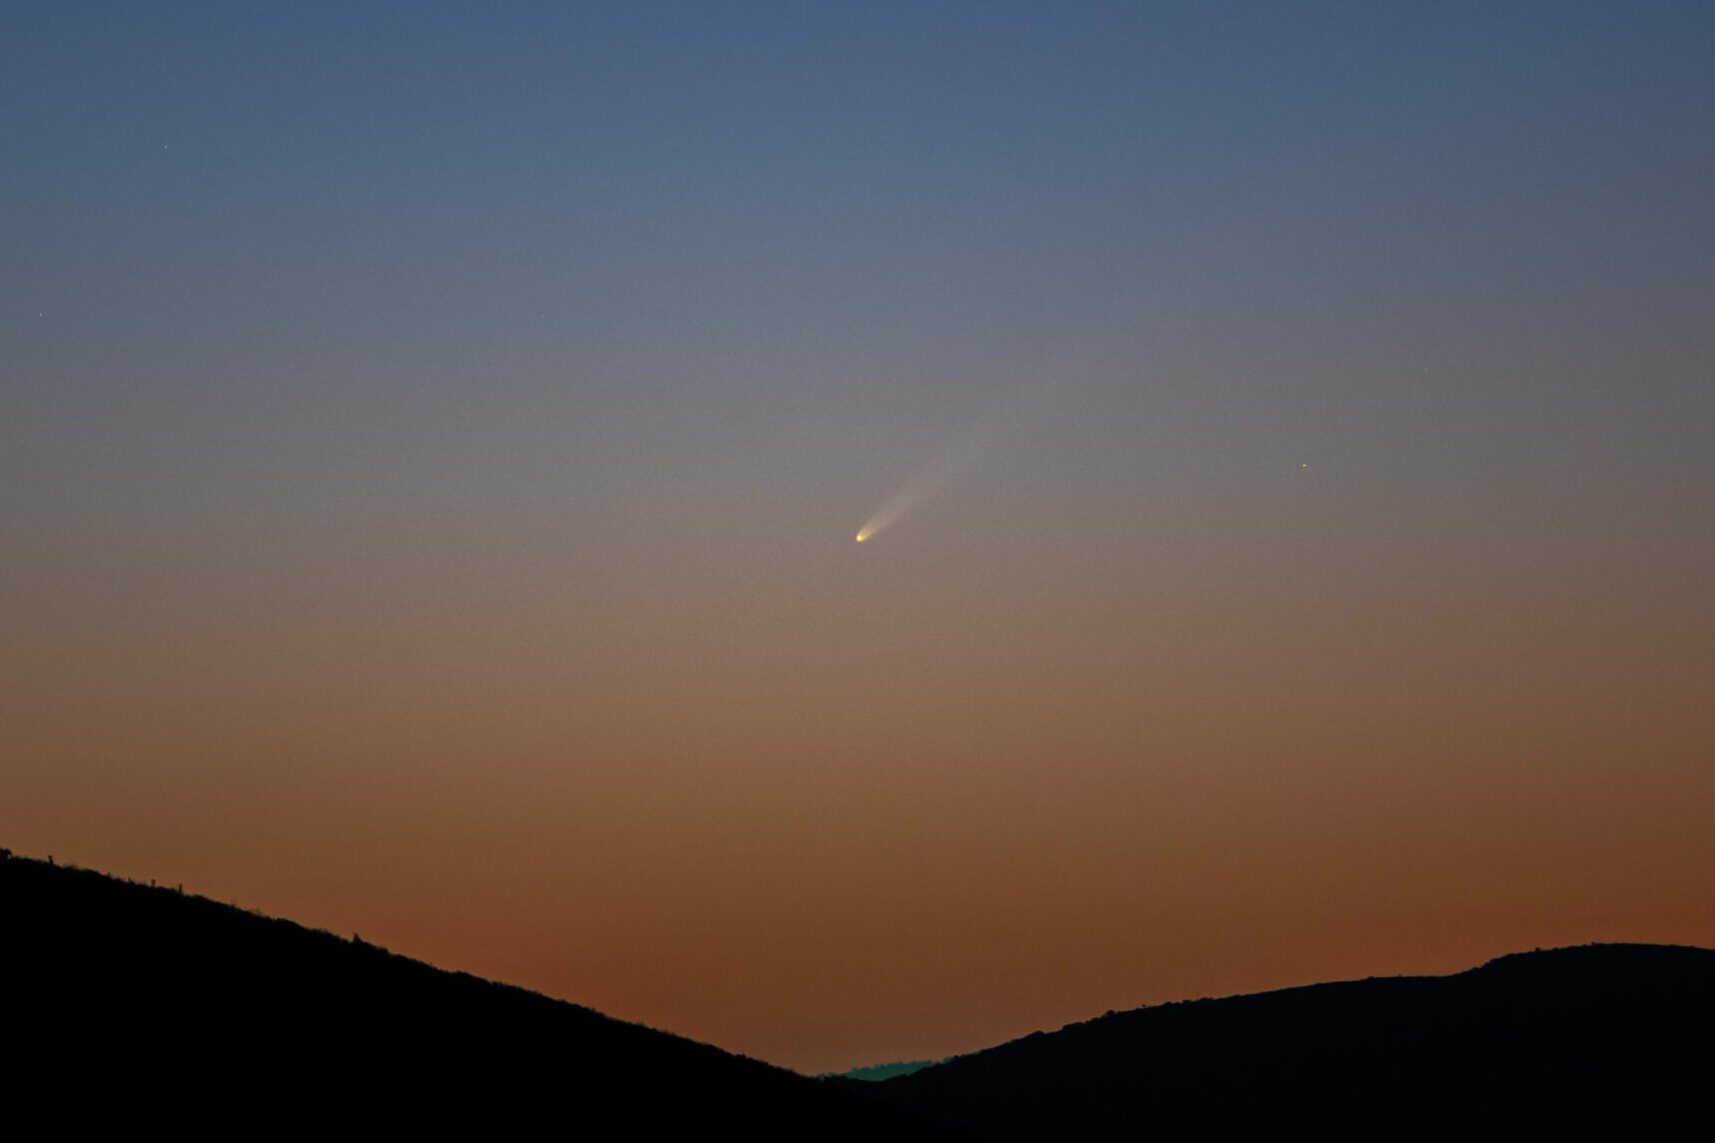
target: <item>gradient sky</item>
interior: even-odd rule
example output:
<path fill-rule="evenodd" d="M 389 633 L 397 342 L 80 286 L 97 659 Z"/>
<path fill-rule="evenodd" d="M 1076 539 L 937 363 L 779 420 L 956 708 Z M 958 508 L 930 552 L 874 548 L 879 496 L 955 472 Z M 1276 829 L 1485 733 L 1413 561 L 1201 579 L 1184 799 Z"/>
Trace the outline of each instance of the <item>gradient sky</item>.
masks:
<path fill-rule="evenodd" d="M 1118 1007 L 1348 976 L 1455 970 L 1514 949 L 1612 939 L 1715 943 L 1715 4 L 887 4 L 0 4 L 0 845 L 201 891 L 808 1071 L 954 1053 Z M 871 542 L 852 537 L 880 504 L 953 454 L 962 470 Z"/>

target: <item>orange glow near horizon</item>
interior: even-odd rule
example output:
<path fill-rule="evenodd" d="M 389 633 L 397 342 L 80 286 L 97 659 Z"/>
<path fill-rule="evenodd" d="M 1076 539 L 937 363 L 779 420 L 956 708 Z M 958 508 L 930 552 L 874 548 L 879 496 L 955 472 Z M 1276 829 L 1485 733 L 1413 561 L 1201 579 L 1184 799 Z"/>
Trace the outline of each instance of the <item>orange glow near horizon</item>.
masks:
<path fill-rule="evenodd" d="M 1119 1007 L 1342 977 L 1455 970 L 1505 951 L 1610 938 L 1712 944 L 1709 745 L 1715 720 L 1700 697 L 1709 648 L 1682 636 L 1661 596 L 1619 606 L 1600 559 L 1576 561 L 1551 594 L 1501 565 L 1433 576 L 1348 537 L 1338 560 L 1315 534 L 1212 578 L 1204 564 L 1061 563 L 1061 547 L 1041 542 L 1005 576 L 972 579 L 1020 550 L 977 528 L 962 542 L 897 544 L 892 565 L 840 566 L 807 535 L 770 570 L 751 562 L 744 533 L 706 554 L 698 588 L 668 592 L 677 572 L 637 575 L 586 561 L 604 606 L 566 597 L 551 566 L 471 548 L 434 571 L 391 562 L 292 573 L 266 605 L 206 613 L 162 597 L 147 615 L 92 594 L 62 613 L 42 594 L 27 673 L 7 678 L 6 844 L 252 906 L 809 1071 L 951 1054 Z M 109 623 L 134 616 L 123 643 Z"/>

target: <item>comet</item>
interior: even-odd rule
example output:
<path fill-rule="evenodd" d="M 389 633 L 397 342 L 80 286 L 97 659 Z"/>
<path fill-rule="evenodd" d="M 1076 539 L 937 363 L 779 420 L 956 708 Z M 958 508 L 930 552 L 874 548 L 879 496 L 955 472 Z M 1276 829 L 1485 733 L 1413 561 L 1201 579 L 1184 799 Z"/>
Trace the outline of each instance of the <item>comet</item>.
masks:
<path fill-rule="evenodd" d="M 896 493 L 884 502 L 863 524 L 855 535 L 855 541 L 860 544 L 866 542 L 898 521 L 971 467 L 987 449 L 993 432 L 979 429 L 956 439 L 922 468 Z"/>

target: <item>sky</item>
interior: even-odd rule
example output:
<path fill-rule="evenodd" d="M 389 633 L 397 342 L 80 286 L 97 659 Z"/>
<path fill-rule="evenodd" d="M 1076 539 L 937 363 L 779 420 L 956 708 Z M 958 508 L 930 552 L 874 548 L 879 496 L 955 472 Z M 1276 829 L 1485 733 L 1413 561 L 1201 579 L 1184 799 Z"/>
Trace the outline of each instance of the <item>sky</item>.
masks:
<path fill-rule="evenodd" d="M 1609 940 L 1715 943 L 1715 7 L 1706 3 L 95 4 L 0 3 L 0 845 L 198 891 L 810 1072 L 963 1052 L 1112 1009 L 1345 977 L 1457 970 L 1516 949 Z"/>

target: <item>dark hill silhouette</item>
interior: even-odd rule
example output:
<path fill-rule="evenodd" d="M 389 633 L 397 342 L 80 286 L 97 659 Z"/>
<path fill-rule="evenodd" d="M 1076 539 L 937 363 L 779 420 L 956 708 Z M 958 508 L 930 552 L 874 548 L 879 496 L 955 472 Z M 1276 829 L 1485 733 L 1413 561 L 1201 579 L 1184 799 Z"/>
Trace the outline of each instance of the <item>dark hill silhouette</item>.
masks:
<path fill-rule="evenodd" d="M 1715 951 L 1677 946 L 1593 945 L 1505 956 L 1467 972 L 1443 977 L 1377 978 L 1137 1009 L 1030 1036 L 898 1078 L 862 1085 L 864 1091 L 992 1140 L 1074 1140 L 1214 1138 L 1305 1129 L 1323 1137 L 1484 1136 L 1656 1123 L 1680 1114 L 1706 1127 L 1715 1108 Z"/>
<path fill-rule="evenodd" d="M 361 1131 L 385 1138 L 427 1130 L 479 1139 L 541 1133 L 563 1138 L 946 1139 L 952 1134 L 835 1086 L 530 992 L 431 967 L 376 947 L 188 895 L 39 861 L 0 858 L 0 1038 L 0 1082 L 9 1126 L 40 1122 L 39 1138 L 118 1137 L 145 1126 L 177 1136 L 310 1134 L 343 1138 Z"/>

